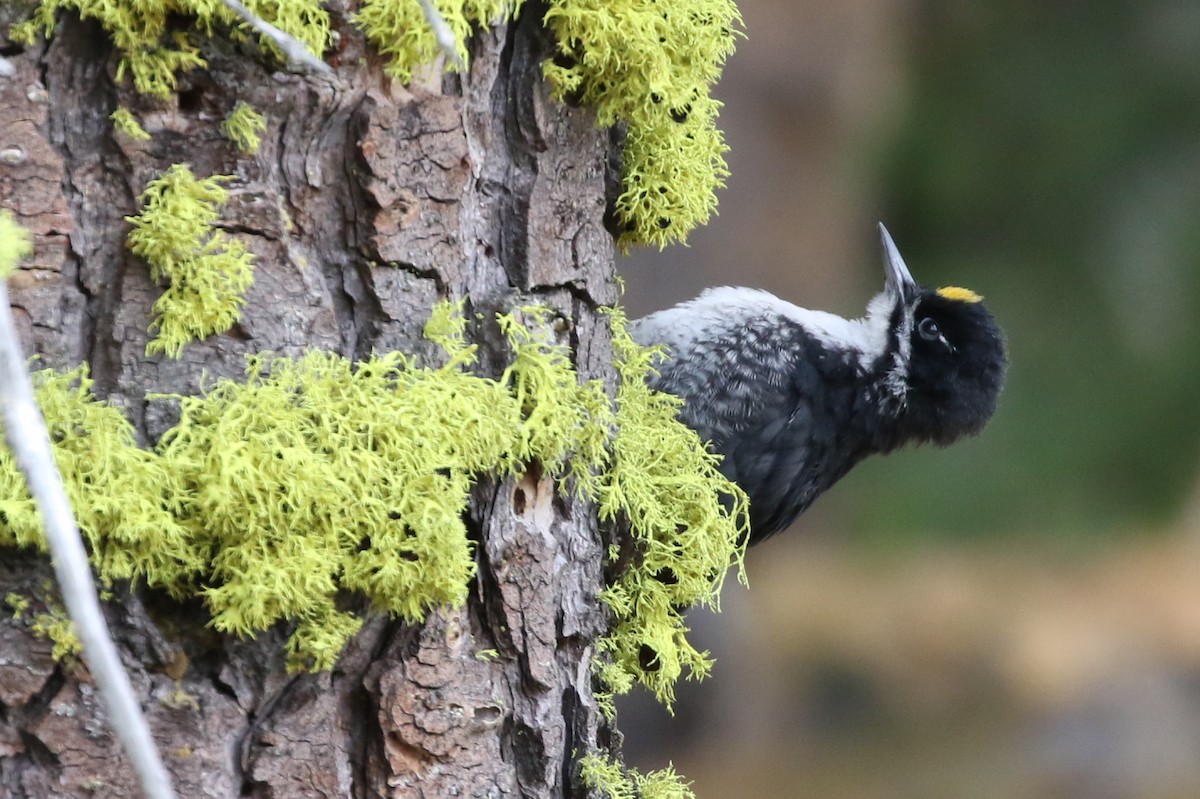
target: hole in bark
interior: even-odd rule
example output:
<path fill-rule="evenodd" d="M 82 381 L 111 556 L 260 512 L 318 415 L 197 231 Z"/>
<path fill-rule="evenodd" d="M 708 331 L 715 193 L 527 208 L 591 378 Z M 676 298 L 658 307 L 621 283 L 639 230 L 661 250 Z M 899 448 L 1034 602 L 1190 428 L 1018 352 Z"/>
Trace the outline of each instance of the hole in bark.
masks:
<path fill-rule="evenodd" d="M 495 257 L 495 248 L 489 244 L 484 247 L 484 254 L 488 259 Z"/>
<path fill-rule="evenodd" d="M 189 112 L 195 112 L 199 110 L 203 96 L 203 91 L 198 88 L 192 88 L 179 91 L 177 94 L 177 104 L 180 111 Z"/>
<path fill-rule="evenodd" d="M 477 707 L 474 712 L 474 718 L 477 722 L 487 725 L 495 724 L 502 716 L 502 711 L 498 706 L 492 705 Z"/>
<path fill-rule="evenodd" d="M 512 502 L 515 515 L 525 515 L 527 500 L 525 491 L 522 488 L 518 487 L 514 489 Z"/>

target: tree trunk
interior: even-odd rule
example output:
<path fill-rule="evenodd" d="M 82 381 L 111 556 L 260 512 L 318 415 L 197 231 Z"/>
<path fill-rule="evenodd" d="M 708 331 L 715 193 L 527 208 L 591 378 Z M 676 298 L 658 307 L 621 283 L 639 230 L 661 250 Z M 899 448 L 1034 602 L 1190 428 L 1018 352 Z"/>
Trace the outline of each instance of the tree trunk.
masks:
<path fill-rule="evenodd" d="M 178 405 L 152 396 L 157 393 L 196 394 L 203 380 L 243 375 L 245 355 L 266 350 L 289 356 L 317 347 L 357 360 L 384 351 L 426 352 L 421 327 L 438 298 L 469 298 L 468 310 L 485 315 L 532 301 L 571 319 L 570 341 L 581 377 L 610 376 L 609 331 L 596 309 L 615 300 L 611 238 L 603 224 L 610 139 L 588 112 L 553 102 L 540 76 L 548 45 L 536 5 L 527 5 L 519 20 L 476 34 L 468 74 L 443 77 L 439 69 L 406 88 L 383 77 L 381 64 L 346 20 L 346 0 L 329 2 L 341 40 L 332 80 L 275 71 L 253 46 L 215 37 L 204 46 L 209 68 L 183 74 L 173 104 L 149 99 L 115 78 L 117 57 L 99 26 L 66 14 L 50 42 L 25 49 L 4 45 L 16 77 L 0 78 L 0 148 L 19 153 L 0 165 L 0 201 L 36 236 L 35 253 L 10 284 L 25 349 L 57 369 L 89 362 L 97 394 L 126 411 L 144 445 L 154 443 L 178 418 Z M 582 796 L 574 766 L 581 753 L 607 746 L 608 731 L 593 697 L 590 658 L 606 619 L 599 602 L 603 548 L 593 510 L 556 494 L 551 481 L 535 472 L 476 487 L 469 515 L 478 569 L 463 610 L 436 610 L 421 626 L 370 616 L 330 673 L 290 675 L 284 669 L 283 628 L 250 640 L 217 635 L 199 601 L 179 603 L 156 591 L 117 592 L 105 610 L 164 758 L 182 797 Z M 219 224 L 256 255 L 254 284 L 234 329 L 185 346 L 181 359 L 144 355 L 158 294 L 145 262 L 126 249 L 127 222 L 148 182 L 175 162 L 188 162 L 197 175 L 235 174 Z M 110 732 L 85 669 L 53 660 L 49 644 L 4 613 L 0 617 L 0 794 L 9 797 L 138 796 L 131 769 Z M 0 596 L 37 590 L 51 574 L 45 557 L 0 548 Z M 242 156 L 218 127 L 238 99 L 264 113 L 269 126 L 256 155 Z M 132 110 L 152 137 L 144 143 L 115 132 L 109 116 L 118 106 Z M 502 367 L 504 352 L 481 324 L 485 371 Z"/>

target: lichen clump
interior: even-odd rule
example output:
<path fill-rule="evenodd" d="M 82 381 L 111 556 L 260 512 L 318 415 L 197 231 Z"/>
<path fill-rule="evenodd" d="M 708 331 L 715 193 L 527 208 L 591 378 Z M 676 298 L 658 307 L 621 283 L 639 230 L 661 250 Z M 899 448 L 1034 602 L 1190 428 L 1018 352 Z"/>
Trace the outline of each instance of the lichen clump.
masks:
<path fill-rule="evenodd" d="M 354 20 L 381 55 L 388 60 L 386 70 L 388 74 L 404 82 L 410 81 L 415 70 L 421 66 L 431 64 L 441 55 L 442 50 L 418 0 L 365 0 L 354 14 Z M 512 19 L 523 4 L 523 0 L 439 0 L 435 5 L 454 37 L 459 63 L 466 64 L 469 56 L 467 44 L 474 28 L 490 26 L 503 19 Z M 450 60 L 445 67 L 453 71 L 459 67 Z"/>
<path fill-rule="evenodd" d="M 118 409 L 92 398 L 86 367 L 64 375 L 46 369 L 35 374 L 35 384 L 61 470 L 101 581 L 140 580 L 178 596 L 202 595 L 218 630 L 248 636 L 286 620 L 295 626 L 287 648 L 291 668 L 330 669 L 362 618 L 338 605 L 338 596 L 350 591 L 381 612 L 416 622 L 437 606 L 461 606 L 476 565 L 463 517 L 471 487 L 481 474 L 514 475 L 536 459 L 559 483 L 560 489 L 595 499 L 605 517 L 628 517 L 643 554 L 602 596 L 615 615 L 614 630 L 602 643 L 602 676 L 616 692 L 641 681 L 669 702 L 671 682 L 685 666 L 702 673 L 704 660 L 687 643 L 680 612 L 669 604 L 711 600 L 729 563 L 737 559 L 741 529 L 719 499 L 737 491 L 717 473 L 701 444 L 643 385 L 648 358 L 625 334 L 618 314 L 615 318 L 622 385 L 615 408 L 598 381 L 580 382 L 564 346 L 550 340 L 548 311 L 526 308 L 499 318 L 514 357 L 499 381 L 471 374 L 476 348 L 465 341 L 465 321 L 455 305 L 439 304 L 426 327 L 426 335 L 444 350 L 443 365 L 423 368 L 402 353 L 388 353 L 354 364 L 332 353 L 312 352 L 298 359 L 252 356 L 245 381 L 221 380 L 196 397 L 179 397 L 181 420 L 149 451 L 135 445 L 132 427 Z M 39 517 L 8 454 L 0 452 L 0 545 L 45 548 Z M 639 663 L 638 652 L 651 645 L 658 654 L 655 663 Z M 668 587 L 660 577 L 668 568 L 680 578 Z"/>
<path fill-rule="evenodd" d="M 615 759 L 595 753 L 589 753 L 579 760 L 580 778 L 584 785 L 606 799 L 694 799 L 695 794 L 672 766 L 643 775 L 635 770 L 626 768 Z"/>
<path fill-rule="evenodd" d="M 211 35 L 216 27 L 233 28 L 244 36 L 241 19 L 222 2 L 211 0 L 41 0 L 30 19 L 13 27 L 10 36 L 14 41 L 31 43 L 40 31 L 47 36 L 52 35 L 60 11 L 73 11 L 84 19 L 95 19 L 110 35 L 121 56 L 117 69 L 118 81 L 129 74 L 138 92 L 165 99 L 177 88 L 177 74 L 208 64 L 200 53 L 197 35 Z M 253 13 L 302 42 L 319 57 L 328 48 L 331 37 L 328 13 L 318 0 L 245 0 L 245 4 Z M 187 30 L 181 30 L 172 19 L 182 17 L 194 20 Z M 274 50 L 274 45 L 266 37 L 261 42 L 263 49 Z"/>
<path fill-rule="evenodd" d="M 110 116 L 116 130 L 136 141 L 147 141 L 152 137 L 146 132 L 137 119 L 129 110 L 123 107 L 118 107 Z"/>
<path fill-rule="evenodd" d="M 235 144 L 243 154 L 251 155 L 257 152 L 261 144 L 261 135 L 266 129 L 266 119 L 247 103 L 239 100 L 230 113 L 221 124 L 222 133 Z"/>
<path fill-rule="evenodd" d="M 557 53 L 543 65 L 556 97 L 594 107 L 599 126 L 624 125 L 623 189 L 615 204 L 623 229 L 619 241 L 622 246 L 683 242 L 692 229 L 707 222 L 716 209 L 716 193 L 728 175 L 724 154 L 728 150 L 715 121 L 721 104 L 710 95 L 743 24 L 734 0 L 549 0 L 544 23 L 557 39 Z M 188 0 L 41 0 L 32 18 L 12 28 L 14 40 L 30 42 L 40 30 L 49 36 L 60 9 L 98 20 L 120 52 L 118 79 L 129 73 L 138 91 L 165 99 L 175 90 L 179 73 L 206 66 L 197 38 L 225 26 L 247 36 L 244 24 L 220 2 Z M 401 81 L 411 81 L 415 70 L 435 62 L 443 52 L 418 0 L 363 0 L 352 19 L 386 61 L 386 72 Z M 318 0 L 247 0 L 249 10 L 306 44 L 319 58 L 331 42 L 329 14 Z M 468 62 L 467 45 L 474 30 L 516 17 L 524 0 L 439 0 L 436 5 L 453 36 L 458 59 L 446 59 L 447 70 Z M 248 116 L 225 121 L 225 133 L 246 153 L 256 150 L 257 122 Z M 167 21 L 174 15 L 194 18 L 188 31 L 173 30 Z M 272 51 L 276 46 L 264 37 L 261 47 Z"/>
<path fill-rule="evenodd" d="M 37 401 L 46 423 L 55 458 L 93 564 L 106 581 L 141 580 L 183 597 L 189 580 L 202 571 L 204 563 L 183 514 L 184 486 L 157 454 L 136 447 L 134 430 L 120 409 L 94 400 L 86 366 L 65 374 L 43 369 L 33 375 Z M 41 518 L 6 448 L 0 450 L 0 545 L 44 548 Z"/>
<path fill-rule="evenodd" d="M 52 642 L 51 656 L 56 660 L 62 662 L 70 662 L 82 653 L 83 645 L 75 631 L 74 626 L 68 614 L 52 593 L 54 586 L 48 583 L 43 585 L 36 599 L 37 603 L 46 609 L 40 612 L 34 610 L 35 598 L 14 592 L 7 595 L 4 602 L 9 608 L 15 621 L 24 625 L 36 635 Z"/>
<path fill-rule="evenodd" d="M 683 241 L 692 229 L 707 222 L 716 209 L 716 193 L 728 175 L 723 136 L 715 124 L 720 105 L 710 92 L 735 44 L 742 22 L 733 0 L 663 0 L 654 4 L 629 0 L 551 0 L 543 22 L 556 36 L 558 54 L 544 63 L 544 72 L 559 99 L 578 101 L 595 109 L 599 126 L 626 125 L 623 155 L 623 190 L 615 204 L 624 229 L 619 242 L 625 247 L 637 244 L 665 245 Z M 432 62 L 439 54 L 438 44 L 416 0 L 367 0 L 354 19 L 388 61 L 388 73 L 407 82 L 418 66 Z M 516 15 L 523 2 L 451 0 L 437 4 L 455 35 L 459 58 L 464 64 L 468 55 L 465 46 L 473 25 L 485 26 Z"/>
<path fill-rule="evenodd" d="M 238 319 L 245 303 L 244 294 L 253 282 L 253 257 L 238 240 L 216 228 L 220 207 L 229 196 L 221 184 L 233 176 L 213 176 L 198 180 L 186 164 L 175 164 L 148 185 L 142 196 L 143 211 L 126 219 L 133 227 L 126 240 L 129 248 L 149 262 L 152 280 L 168 282 L 168 287 L 152 307 L 156 315 L 150 329 L 158 334 L 147 345 L 146 354 L 164 353 L 177 359 L 188 342 L 228 330 Z"/>
<path fill-rule="evenodd" d="M 360 618 L 338 610 L 334 600 L 339 589 L 355 591 L 389 614 L 418 622 L 435 606 L 462 604 L 475 565 L 462 516 L 475 475 L 501 465 L 513 448 L 520 419 L 511 395 L 498 383 L 473 377 L 459 367 L 470 359 L 470 348 L 462 347 L 439 369 L 419 369 L 398 352 L 376 357 L 357 365 L 331 353 L 313 352 L 298 360 L 251 358 L 247 382 L 222 381 L 198 398 L 182 398 L 182 419 L 159 443 L 158 453 L 183 480 L 197 547 L 210 554 L 204 595 L 218 629 L 247 636 L 285 618 L 300 621 L 288 647 L 292 666 L 329 669 L 347 637 L 359 628 Z"/>
<path fill-rule="evenodd" d="M 612 465 L 606 473 L 600 504 L 601 518 L 627 517 L 638 550 L 637 561 L 603 592 L 602 599 L 613 611 L 616 621 L 613 632 L 601 641 L 598 648 L 610 658 L 600 663 L 602 681 L 616 694 L 627 692 L 635 681 L 649 688 L 668 708 L 674 699 L 674 684 L 685 672 L 697 678 L 707 675 L 713 663 L 706 653 L 696 650 L 687 639 L 683 613 L 694 604 L 714 606 L 731 563 L 742 579 L 741 559 L 748 530 L 748 500 L 739 487 L 723 478 L 716 467 L 720 458 L 705 447 L 694 432 L 676 420 L 680 399 L 651 389 L 646 381 L 662 350 L 639 347 L 625 331 L 624 316 L 617 310 L 613 316 L 615 360 L 621 379 L 616 398 L 617 433 L 612 442 Z"/>
<path fill-rule="evenodd" d="M 33 253 L 31 238 L 27 230 L 18 224 L 10 211 L 6 209 L 0 209 L 0 280 L 5 280 L 15 270 L 22 259 Z"/>
<path fill-rule="evenodd" d="M 733 50 L 742 19 L 732 0 L 664 0 L 652 4 L 634 0 L 551 0 L 545 21 L 558 42 L 558 57 L 545 63 L 544 71 L 560 98 L 573 97 L 596 109 L 598 125 L 627 124 L 623 158 L 623 188 L 615 209 L 626 228 L 620 240 L 623 245 L 649 243 L 660 247 L 683 239 L 696 226 L 706 223 L 716 208 L 716 192 L 728 174 L 723 154 L 728 150 L 715 123 L 720 104 L 709 92 Z"/>

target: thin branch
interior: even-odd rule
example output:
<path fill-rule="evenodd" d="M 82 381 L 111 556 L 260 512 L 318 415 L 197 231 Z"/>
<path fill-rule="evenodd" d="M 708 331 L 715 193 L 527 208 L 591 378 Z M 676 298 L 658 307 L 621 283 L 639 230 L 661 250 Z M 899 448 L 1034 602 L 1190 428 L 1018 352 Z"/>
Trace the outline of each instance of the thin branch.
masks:
<path fill-rule="evenodd" d="M 24 473 L 32 495 L 41 514 L 61 594 L 83 648 L 83 655 L 99 690 L 112 727 L 131 760 L 145 796 L 151 799 L 174 799 L 175 793 L 110 635 L 99 604 L 86 553 L 53 457 L 45 422 L 37 406 L 12 317 L 6 282 L 0 279 L 0 402 L 5 434 L 19 469 Z"/>
<path fill-rule="evenodd" d="M 313 55 L 303 43 L 254 14 L 240 0 L 223 0 L 224 4 L 261 35 L 267 37 L 283 52 L 289 63 L 303 66 L 311 71 L 324 75 L 333 75 L 333 70 L 326 63 Z"/>
<path fill-rule="evenodd" d="M 450 60 L 462 74 L 466 72 L 466 68 L 459 54 L 455 35 L 445 20 L 434 5 L 433 0 L 420 0 L 420 4 L 439 46 Z"/>

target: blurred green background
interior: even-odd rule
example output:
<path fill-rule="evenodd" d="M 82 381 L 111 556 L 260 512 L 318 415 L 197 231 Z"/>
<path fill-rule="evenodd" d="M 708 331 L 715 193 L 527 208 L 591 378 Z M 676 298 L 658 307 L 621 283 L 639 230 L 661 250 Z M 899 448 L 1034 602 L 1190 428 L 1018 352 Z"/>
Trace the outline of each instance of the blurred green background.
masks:
<path fill-rule="evenodd" d="M 909 241 L 910 259 L 926 280 L 982 285 L 1009 333 L 1013 364 L 1009 389 L 986 445 L 921 459 L 910 468 L 874 472 L 884 503 L 902 513 L 904 526 L 934 524 L 958 531 L 1055 527 L 1093 532 L 1171 519 L 1196 482 L 1200 429 L 1200 156 L 1200 4 L 1193 2 L 930 2 L 918 6 L 906 40 L 911 91 L 897 114 L 896 129 L 875 160 L 883 213 Z M 885 514 L 865 513 L 862 522 L 873 527 L 888 524 Z"/>
<path fill-rule="evenodd" d="M 634 316 L 690 298 L 710 284 L 764 287 L 798 304 L 857 317 L 883 282 L 874 222 L 886 222 L 915 276 L 928 285 L 965 285 L 982 293 L 1008 335 L 1012 366 L 998 413 L 984 435 L 946 450 L 908 450 L 864 463 L 814 506 L 789 533 L 758 547 L 749 558 L 750 591 L 731 589 L 723 616 L 692 619 L 718 660 L 714 678 L 684 694 L 674 720 L 636 700 L 623 709 L 630 759 L 651 768 L 673 758 L 701 796 L 817 796 L 1200 797 L 1200 376 L 1200 2 L 1177 0 L 1036 3 L 1029 0 L 741 0 L 747 35 L 719 87 L 732 174 L 717 218 L 684 248 L 636 254 L 618 265 L 627 282 L 625 302 Z"/>

